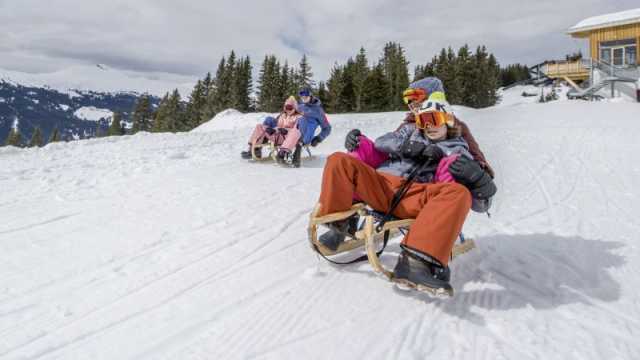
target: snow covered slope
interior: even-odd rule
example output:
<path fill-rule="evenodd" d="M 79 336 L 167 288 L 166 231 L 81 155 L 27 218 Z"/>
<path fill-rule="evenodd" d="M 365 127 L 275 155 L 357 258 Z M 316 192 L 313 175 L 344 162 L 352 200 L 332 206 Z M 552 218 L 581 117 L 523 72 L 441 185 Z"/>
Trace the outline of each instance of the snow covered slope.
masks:
<path fill-rule="evenodd" d="M 307 218 L 318 196 L 323 164 L 328 154 L 341 148 L 346 131 L 356 126 L 373 138 L 397 126 L 403 113 L 332 115 L 333 132 L 315 151 L 316 157 L 297 169 L 241 161 L 239 155 L 259 115 L 228 112 L 190 134 L 149 134 L 52 144 L 40 149 L 0 148 L 0 279 L 0 359 L 565 359 L 636 359 L 640 353 L 640 249 L 638 245 L 640 122 L 640 104 L 566 102 L 515 104 L 480 110 L 458 108 L 458 115 L 467 121 L 497 173 L 498 192 L 491 217 L 471 213 L 463 231 L 477 240 L 478 249 L 452 262 L 452 282 L 457 294 L 450 300 L 434 300 L 417 293 L 400 291 L 373 274 L 368 264 L 334 268 L 312 253 L 306 241 Z M 387 267 L 393 266 L 398 248 L 396 239 L 382 258 Z"/>

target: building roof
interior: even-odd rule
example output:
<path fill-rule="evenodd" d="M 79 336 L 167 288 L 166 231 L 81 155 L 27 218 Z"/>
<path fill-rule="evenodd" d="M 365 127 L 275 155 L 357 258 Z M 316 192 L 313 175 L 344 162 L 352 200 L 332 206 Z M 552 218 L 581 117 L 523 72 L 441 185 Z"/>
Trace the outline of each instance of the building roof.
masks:
<path fill-rule="evenodd" d="M 581 32 L 608 27 L 625 25 L 635 23 L 640 23 L 640 8 L 638 8 L 620 12 L 601 15 L 588 18 L 581 21 L 566 31 L 570 34 Z"/>

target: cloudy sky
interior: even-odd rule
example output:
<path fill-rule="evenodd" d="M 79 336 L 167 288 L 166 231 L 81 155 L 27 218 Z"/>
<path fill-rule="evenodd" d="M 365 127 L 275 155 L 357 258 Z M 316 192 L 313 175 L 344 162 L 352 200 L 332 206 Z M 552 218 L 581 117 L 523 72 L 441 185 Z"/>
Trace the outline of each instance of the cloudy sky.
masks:
<path fill-rule="evenodd" d="M 516 62 L 532 64 L 545 59 L 563 58 L 565 54 L 586 48 L 587 40 L 571 39 L 565 30 L 586 17 L 640 7 L 638 0 L 539 0 L 535 1 L 491 0 L 435 1 L 329 0 L 311 1 L 263 0 L 171 0 L 0 0 L 0 68 L 34 73 L 49 72 L 80 64 L 92 65 L 99 63 L 123 70 L 147 73 L 162 72 L 197 77 L 214 70 L 221 57 L 233 49 L 239 54 L 251 56 L 254 69 L 258 67 L 265 54 L 273 54 L 292 63 L 298 63 L 303 53 L 308 54 L 316 79 L 326 79 L 330 68 L 335 61 L 342 63 L 362 46 L 367 50 L 370 61 L 377 59 L 386 41 L 398 41 L 405 47 L 411 66 L 428 62 L 442 47 L 451 46 L 457 48 L 466 43 L 473 47 L 484 43 L 503 65 Z"/>

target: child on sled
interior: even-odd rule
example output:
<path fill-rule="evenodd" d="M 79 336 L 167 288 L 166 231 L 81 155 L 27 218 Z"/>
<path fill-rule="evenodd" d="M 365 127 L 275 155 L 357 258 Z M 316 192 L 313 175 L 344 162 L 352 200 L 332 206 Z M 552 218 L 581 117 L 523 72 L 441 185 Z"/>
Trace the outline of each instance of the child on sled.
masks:
<path fill-rule="evenodd" d="M 496 190 L 491 177 L 471 155 L 468 144 L 461 136 L 461 129 L 444 98 L 444 94 L 432 94 L 428 100 L 423 99 L 415 113 L 415 121 L 404 123 L 398 130 L 386 134 L 377 139 L 374 144 L 375 150 L 387 155 L 387 159 L 376 169 L 350 154 L 334 153 L 328 159 L 324 169 L 319 204 L 319 216 L 347 210 L 351 207 L 354 196 L 379 212 L 387 212 L 394 194 L 404 185 L 405 178 L 417 170 L 417 175 L 414 182 L 408 184 L 408 190 L 391 215 L 401 218 L 411 218 L 415 220 L 401 244 L 402 251 L 394 270 L 394 280 L 417 288 L 424 287 L 451 293 L 449 259 L 455 241 L 471 207 L 480 211 L 486 211 Z M 320 237 L 320 242 L 327 247 L 337 247 L 344 238 L 344 233 L 353 231 L 352 218 L 330 224 L 335 230 Z"/>

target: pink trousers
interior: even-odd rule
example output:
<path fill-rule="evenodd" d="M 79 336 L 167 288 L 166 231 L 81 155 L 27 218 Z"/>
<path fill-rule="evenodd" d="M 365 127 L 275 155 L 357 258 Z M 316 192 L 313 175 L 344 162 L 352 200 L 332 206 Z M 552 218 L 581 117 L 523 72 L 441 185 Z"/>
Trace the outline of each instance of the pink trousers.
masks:
<path fill-rule="evenodd" d="M 300 131 L 296 128 L 287 128 L 287 134 L 283 136 L 277 131 L 272 135 L 268 135 L 265 131 L 267 127 L 262 124 L 257 124 L 249 139 L 249 144 L 259 144 L 263 142 L 265 138 L 272 142 L 277 146 L 281 148 L 293 151 L 301 136 Z"/>

